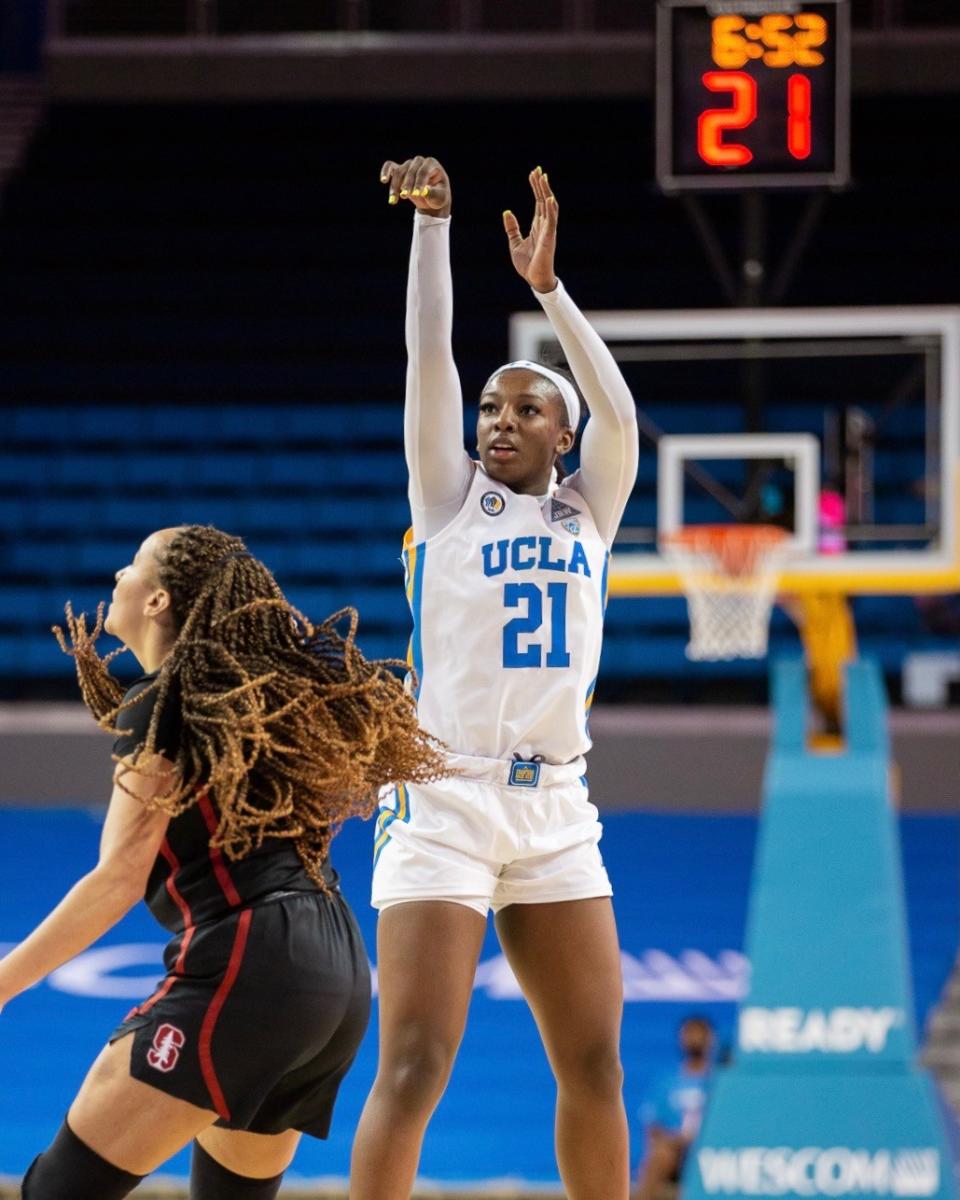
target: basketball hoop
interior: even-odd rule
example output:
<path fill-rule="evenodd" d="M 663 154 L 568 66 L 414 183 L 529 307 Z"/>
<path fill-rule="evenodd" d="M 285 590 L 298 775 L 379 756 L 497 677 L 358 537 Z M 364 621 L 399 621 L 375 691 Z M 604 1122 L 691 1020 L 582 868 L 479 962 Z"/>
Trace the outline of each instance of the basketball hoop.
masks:
<path fill-rule="evenodd" d="M 663 536 L 660 544 L 665 557 L 676 567 L 688 604 L 692 634 L 686 650 L 687 658 L 698 661 L 728 661 L 739 658 L 763 658 L 767 651 L 769 623 L 781 565 L 784 559 L 788 532 L 774 525 L 693 525 Z"/>

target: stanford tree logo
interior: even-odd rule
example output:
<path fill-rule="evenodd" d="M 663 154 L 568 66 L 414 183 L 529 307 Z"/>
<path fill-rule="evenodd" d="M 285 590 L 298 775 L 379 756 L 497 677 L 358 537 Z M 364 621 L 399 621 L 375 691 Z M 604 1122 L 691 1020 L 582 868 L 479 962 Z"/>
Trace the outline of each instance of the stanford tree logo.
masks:
<path fill-rule="evenodd" d="M 177 1027 L 164 1023 L 157 1030 L 154 1036 L 151 1048 L 147 1053 L 147 1061 L 151 1067 L 165 1073 L 171 1071 L 176 1065 L 180 1056 L 180 1052 L 186 1041 L 184 1033 Z"/>

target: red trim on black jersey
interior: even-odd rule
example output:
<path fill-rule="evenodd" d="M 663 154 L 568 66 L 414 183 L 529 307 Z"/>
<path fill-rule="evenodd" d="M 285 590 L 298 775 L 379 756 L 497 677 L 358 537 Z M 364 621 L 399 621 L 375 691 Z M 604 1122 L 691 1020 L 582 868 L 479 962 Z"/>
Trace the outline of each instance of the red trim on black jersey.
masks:
<path fill-rule="evenodd" d="M 147 1012 L 167 994 L 178 977 L 182 976 L 186 954 L 194 932 L 193 918 L 188 904 L 176 886 L 175 877 L 181 866 L 165 837 L 158 852 L 167 862 L 170 872 L 165 882 L 166 890 L 181 913 L 184 923 L 183 939 L 177 959 L 172 970 L 155 993 L 131 1012 L 130 1016 L 143 1014 Z"/>
<path fill-rule="evenodd" d="M 229 1120 L 230 1114 L 214 1066 L 212 1054 L 212 1038 L 219 1015 L 239 973 L 246 945 L 253 910 L 246 908 L 239 914 L 237 928 L 226 972 L 203 1019 L 200 1034 L 198 1052 L 202 1074 L 215 1110 L 221 1118 Z"/>
<path fill-rule="evenodd" d="M 234 907 L 241 906 L 242 900 L 233 882 L 219 847 L 209 844 L 208 849 L 210 859 L 214 874 L 228 903 Z M 208 794 L 203 791 L 198 794 L 198 804 L 211 838 L 215 835 L 218 825 L 218 821 Z"/>

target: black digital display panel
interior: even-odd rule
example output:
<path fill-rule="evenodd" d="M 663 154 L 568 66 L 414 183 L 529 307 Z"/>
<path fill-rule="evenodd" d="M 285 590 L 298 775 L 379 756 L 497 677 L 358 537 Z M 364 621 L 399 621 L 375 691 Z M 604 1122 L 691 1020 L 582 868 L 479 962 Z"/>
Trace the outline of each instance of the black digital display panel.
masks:
<path fill-rule="evenodd" d="M 657 178 L 664 190 L 726 188 L 843 186 L 849 179 L 849 14 L 846 0 L 812 3 L 775 3 L 764 0 L 717 0 L 713 3 L 695 3 L 690 0 L 660 0 L 658 11 L 657 88 Z"/>

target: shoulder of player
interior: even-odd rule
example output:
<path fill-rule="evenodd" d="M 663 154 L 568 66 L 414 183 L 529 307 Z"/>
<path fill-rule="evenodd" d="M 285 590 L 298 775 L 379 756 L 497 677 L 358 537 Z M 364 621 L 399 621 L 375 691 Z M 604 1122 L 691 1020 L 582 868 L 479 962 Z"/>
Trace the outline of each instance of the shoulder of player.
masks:
<path fill-rule="evenodd" d="M 123 730 L 130 728 L 145 734 L 147 725 L 153 716 L 155 709 L 160 697 L 160 689 L 157 685 L 159 671 L 154 671 L 138 678 L 129 686 L 120 703 L 120 709 L 116 721 L 117 727 Z M 161 717 L 165 726 L 169 726 L 171 720 L 175 720 L 178 707 L 176 700 L 178 694 L 176 680 L 168 689 Z"/>
<path fill-rule="evenodd" d="M 131 683 L 124 694 L 121 704 L 126 705 L 131 704 L 135 701 L 155 683 L 158 677 L 158 671 L 142 675 Z"/>

